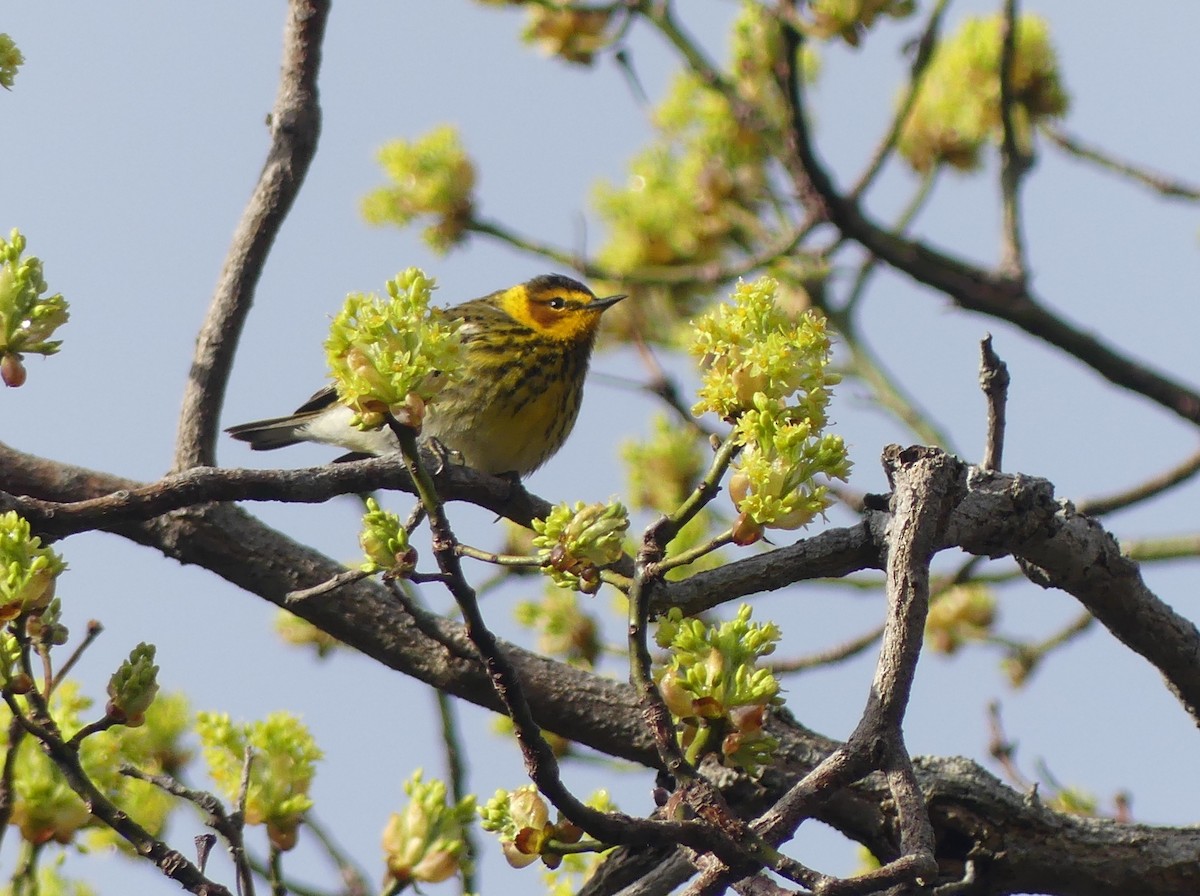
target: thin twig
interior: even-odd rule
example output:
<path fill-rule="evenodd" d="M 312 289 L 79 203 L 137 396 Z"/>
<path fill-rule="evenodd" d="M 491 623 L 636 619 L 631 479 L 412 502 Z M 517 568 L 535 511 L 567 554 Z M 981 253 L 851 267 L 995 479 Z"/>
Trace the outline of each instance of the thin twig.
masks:
<path fill-rule="evenodd" d="M 52 693 L 56 686 L 63 681 L 79 660 L 87 649 L 103 632 L 103 625 L 97 620 L 93 619 L 88 621 L 84 638 L 62 665 L 54 676 L 47 690 L 47 694 Z"/>
<path fill-rule="evenodd" d="M 285 599 L 289 604 L 321 596 L 329 593 L 347 585 L 350 585 L 372 575 L 373 573 L 358 569 L 348 569 L 315 586 L 288 592 Z"/>
<path fill-rule="evenodd" d="M 1007 366 L 995 352 L 992 346 L 992 338 L 989 334 L 981 342 L 980 385 L 987 400 L 987 436 L 981 468 L 987 471 L 997 472 L 1001 470 L 1006 424 L 1006 410 L 1007 396 L 1010 379 Z"/>
<path fill-rule="evenodd" d="M 909 201 L 893 224 L 894 231 L 899 234 L 908 231 L 912 223 L 931 198 L 940 170 L 937 166 L 924 174 Z M 866 287 L 881 264 L 880 259 L 873 255 L 868 254 L 862 259 L 842 307 L 848 317 L 859 304 L 866 293 Z"/>
<path fill-rule="evenodd" d="M 1069 643 L 1090 629 L 1096 621 L 1090 612 L 1085 611 L 1057 632 L 1038 642 L 1029 643 L 998 635 L 994 635 L 987 638 L 988 643 L 999 645 L 1007 651 L 1009 663 L 1015 664 L 1015 668 L 1010 669 L 1010 676 L 1017 685 L 1027 680 L 1052 651 Z"/>
<path fill-rule="evenodd" d="M 248 742 L 244 749 L 243 761 L 236 801 L 236 812 L 230 819 L 230 825 L 235 835 L 228 838 L 231 856 L 237 870 L 238 891 L 246 896 L 253 896 L 253 879 L 246 852 L 243 836 L 246 817 L 246 808 L 251 781 L 252 768 L 256 755 L 253 747 Z M 276 849 L 272 843 L 271 850 Z"/>
<path fill-rule="evenodd" d="M 514 568 L 535 569 L 545 566 L 547 561 L 531 555 L 523 555 L 501 554 L 480 549 L 461 543 L 455 544 L 455 549 L 459 556 L 476 560 L 498 566 Z"/>
<path fill-rule="evenodd" d="M 862 635 L 825 650 L 788 660 L 781 660 L 768 664 L 767 668 L 775 675 L 791 674 L 840 663 L 859 655 L 880 640 L 884 630 L 883 626 L 879 626 Z"/>
<path fill-rule="evenodd" d="M 118 807 L 96 787 L 81 765 L 79 754 L 67 746 L 59 733 L 40 694 L 34 689 L 26 694 L 31 712 L 29 716 L 8 692 L 0 692 L 13 715 L 26 731 L 41 742 L 45 751 L 71 789 L 84 801 L 93 815 L 129 843 L 139 855 L 143 856 L 186 890 L 199 896 L 232 896 L 227 888 L 209 879 L 186 857 L 153 836 Z"/>
<path fill-rule="evenodd" d="M 1019 29 L 1017 0 L 1005 0 L 1001 20 L 1001 53 L 999 69 L 1000 89 L 1000 113 L 1002 129 L 1000 179 L 1003 221 L 1003 252 L 1000 270 L 1021 283 L 1028 278 L 1022 230 L 1021 187 L 1023 178 L 1029 168 L 1029 159 L 1019 143 L 1014 116 L 1014 108 L 1017 101 L 1014 94 L 1013 75 Z"/>
<path fill-rule="evenodd" d="M 851 199 L 858 200 L 872 184 L 887 160 L 894 151 L 900 135 L 919 94 L 921 82 L 936 48 L 942 19 L 949 0 L 937 0 L 917 44 L 906 92 L 900 103 L 884 138 L 877 147 L 865 170 L 849 193 Z"/>
<path fill-rule="evenodd" d="M 644 266 L 632 271 L 620 271 L 600 266 L 579 253 L 571 252 L 520 234 L 502 223 L 474 217 L 465 227 L 469 231 L 485 235 L 530 254 L 547 259 L 571 268 L 588 278 L 620 282 L 631 286 L 710 286 L 728 282 L 748 275 L 775 260 L 792 252 L 813 229 L 814 221 L 808 219 L 780 234 L 761 251 L 727 261 L 712 261 L 686 265 Z"/>
<path fill-rule="evenodd" d="M 1089 516 L 1099 516 L 1126 508 L 1159 495 L 1193 478 L 1200 470 L 1200 450 L 1164 472 L 1128 489 L 1110 495 L 1083 500 L 1077 503 L 1077 511 Z"/>
<path fill-rule="evenodd" d="M 988 271 L 915 240 L 902 238 L 871 220 L 858 205 L 839 191 L 825 166 L 820 162 L 812 139 L 804 98 L 794 61 L 780 54 L 780 85 L 788 101 L 786 134 L 780 160 L 792 181 L 796 192 L 810 208 L 819 208 L 844 237 L 854 240 L 889 265 L 953 299 L 960 307 L 1009 321 L 1036 338 L 1063 350 L 1117 385 L 1144 396 L 1193 423 L 1200 423 L 1200 393 L 1135 361 L 1054 314 L 1037 299 L 1023 279 Z M 742 102 L 738 107 L 755 127 L 765 126 L 758 111 Z M 710 73 L 697 72 L 708 83 Z M 723 79 L 713 75 L 716 84 L 724 85 Z"/>
<path fill-rule="evenodd" d="M 1200 202 L 1200 185 L 1191 184 L 1179 179 L 1148 170 L 1131 162 L 1120 159 L 1095 145 L 1089 144 L 1055 126 L 1043 125 L 1039 131 L 1052 142 L 1070 154 L 1094 163 L 1104 169 L 1130 179 L 1168 198 L 1176 198 Z"/>
<path fill-rule="evenodd" d="M 450 782 L 451 798 L 457 805 L 470 794 L 467 765 L 463 745 L 452 698 L 442 691 L 434 689 L 434 693 L 441 725 L 441 738 L 445 759 L 447 776 Z M 460 867 L 460 892 L 465 896 L 476 892 L 475 862 L 480 853 L 472 825 L 467 825 L 462 828 L 461 836 L 465 847 Z"/>
<path fill-rule="evenodd" d="M 267 879 L 271 889 L 272 896 L 287 896 L 287 889 L 283 877 L 281 860 L 282 852 L 273 842 L 268 848 Z"/>
<path fill-rule="evenodd" d="M 1036 785 L 1023 774 L 1015 761 L 1016 743 L 1006 736 L 1003 724 L 1000 703 L 992 699 L 987 707 L 989 730 L 988 753 L 999 765 L 1010 785 L 1022 793 L 1036 793 Z"/>
<path fill-rule="evenodd" d="M 306 829 L 314 835 L 337 868 L 343 884 L 345 888 L 339 896 L 368 896 L 371 890 L 366 874 L 354 861 L 334 840 L 332 836 L 318 820 L 310 812 L 305 814 L 304 822 Z M 290 883 L 286 885 L 292 890 L 296 889 L 295 885 Z"/>
<path fill-rule="evenodd" d="M 673 569 L 685 566 L 723 547 L 733 543 L 733 533 L 731 529 L 727 529 L 702 543 L 680 552 L 666 557 L 657 564 L 658 573 L 664 573 Z"/>
<path fill-rule="evenodd" d="M 15 802 L 14 778 L 18 752 L 26 732 L 15 714 L 8 723 L 4 764 L 0 777 L 0 845 L 2 845 L 5 832 L 9 829 L 9 825 Z"/>

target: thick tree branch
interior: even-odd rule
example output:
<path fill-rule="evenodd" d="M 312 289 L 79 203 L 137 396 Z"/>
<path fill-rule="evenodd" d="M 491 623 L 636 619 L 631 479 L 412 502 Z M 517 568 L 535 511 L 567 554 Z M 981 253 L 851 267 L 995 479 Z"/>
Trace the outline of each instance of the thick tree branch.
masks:
<path fill-rule="evenodd" d="M 956 545 L 979 556 L 1010 555 L 1029 562 L 1037 583 L 1061 588 L 1076 597 L 1121 640 L 1159 668 L 1194 718 L 1200 705 L 1200 635 L 1193 624 L 1166 605 L 1146 587 L 1135 563 L 1122 555 L 1117 541 L 1095 522 L 1078 514 L 1069 502 L 1056 501 L 1051 484 L 1038 478 L 972 472 L 968 496 L 957 506 L 946 547 Z M 740 560 L 657 589 L 651 600 L 652 614 L 677 605 L 689 616 L 740 598 L 815 578 L 841 576 L 860 569 L 883 569 L 886 515 L 874 511 L 855 527 L 832 529 L 771 552 Z M 53 531 L 60 512 L 72 510 L 57 505 L 127 491 L 132 482 L 27 456 L 0 443 L 0 510 L 28 511 L 36 532 Z M 461 468 L 448 467 L 442 475 L 463 485 L 462 497 L 477 493 L 490 500 L 478 502 L 519 522 L 528 522 L 523 513 L 541 501 L 517 491 L 517 513 L 510 513 L 508 484 Z M 350 491 L 364 490 L 358 475 L 386 471 L 389 460 L 364 461 L 358 471 L 333 467 L 329 475 Z M 286 499 L 288 483 L 300 482 L 285 475 L 279 480 L 245 471 L 227 471 L 247 474 L 255 489 L 264 488 L 272 499 Z M 99 517 L 88 528 L 104 528 L 149 545 L 144 527 L 130 522 L 109 523 Z M 339 566 L 317 565 L 324 571 L 292 584 L 288 592 L 319 585 L 345 569 Z M 207 567 L 223 575 L 228 568 L 238 585 L 260 594 L 256 587 L 242 583 L 242 572 L 217 558 Z M 201 471 L 196 475 L 229 487 L 216 471 Z M 122 493 L 110 499 L 122 504 L 121 520 L 137 518 L 127 514 Z M 36 505 L 18 496 L 60 499 Z M 171 532 L 171 518 L 160 518 L 159 525 Z M 232 508 L 213 508 L 212 513 L 233 514 Z M 200 507 L 182 515 L 186 519 L 205 510 Z M 163 512 L 144 503 L 142 512 Z M 262 564 L 251 553 L 245 562 Z M 376 480 L 365 487 L 380 487 L 385 483 Z"/>
<path fill-rule="evenodd" d="M 272 142 L 258 182 L 236 230 L 204 324 L 198 336 L 188 383 L 183 397 L 174 462 L 175 470 L 214 465 L 218 422 L 235 353 L 268 252 L 300 188 L 316 150 L 321 121 L 316 82 L 329 6 L 328 0 L 290 0 L 287 16 L 279 90 L 270 117 Z"/>
<path fill-rule="evenodd" d="M 913 764 L 920 789 L 926 794 L 937 839 L 939 866 L 960 880 L 970 853 L 977 863 L 978 893 L 1053 892 L 1191 894 L 1200 833 L 1062 816 L 1027 801 L 968 761 L 918 758 Z M 148 521 L 126 520 L 105 528 L 183 562 L 202 565 L 242 588 L 289 609 L 363 653 L 446 692 L 497 711 L 501 706 L 481 665 L 469 658 L 472 650 L 461 626 L 431 614 L 418 621 L 375 582 L 360 582 L 323 597 L 288 607 L 287 593 L 330 579 L 342 566 L 272 530 L 234 506 L 209 504 L 175 511 Z M 1200 667 L 1196 629 L 1151 595 L 1109 535 L 1056 499 L 1045 480 L 972 471 L 967 476 L 967 493 L 951 516 L 945 542 L 982 555 L 1013 553 L 1035 563 L 1049 582 L 1068 588 L 1118 636 L 1161 668 L 1188 705 L 1200 702 Z M 655 767 L 659 762 L 631 689 L 504 643 L 500 644 L 521 677 L 536 724 L 608 754 Z M 856 527 L 838 529 L 665 586 L 655 597 L 655 607 L 677 602 L 691 612 L 806 579 L 864 568 L 882 568 L 888 514 L 873 511 Z M 101 496 L 128 484 L 122 480 L 0 449 L 0 489 L 49 501 L 75 501 Z M 874 774 L 816 808 L 816 817 L 866 844 L 883 857 L 899 855 L 891 817 L 881 809 L 890 798 L 885 780 Z M 771 733 L 782 741 L 781 765 L 764 778 L 765 795 L 775 801 L 839 745 L 803 728 L 782 711 L 771 722 Z"/>
<path fill-rule="evenodd" d="M 802 821 L 830 795 L 872 771 L 882 771 L 895 813 L 899 853 L 869 875 L 823 883 L 815 891 L 829 896 L 849 896 L 898 883 L 930 878 L 936 873 L 933 832 L 903 737 L 903 721 L 922 644 L 929 594 L 929 563 L 942 541 L 953 511 L 965 492 L 965 466 L 937 449 L 889 447 L 884 453 L 885 468 L 893 488 L 891 520 L 888 529 L 887 591 L 889 609 L 876 672 L 862 717 L 849 739 L 816 767 L 755 823 L 755 828 L 776 844 L 790 837 Z"/>
<path fill-rule="evenodd" d="M 7 495 L 0 494 L 0 511 L 17 510 L 45 537 L 55 538 L 97 529 L 114 530 L 124 523 L 148 520 L 177 509 L 213 501 L 280 501 L 292 503 L 321 503 L 340 495 L 387 489 L 415 493 L 411 479 L 397 457 L 386 457 L 318 467 L 286 470 L 260 470 L 196 467 L 147 484 L 71 467 L 24 455 L 0 443 L 0 460 L 18 474 L 23 467 L 35 478 L 53 475 L 63 476 L 72 494 L 93 494 L 97 497 L 63 502 L 45 502 L 25 495 L 19 488 Z M 482 474 L 463 466 L 447 465 L 434 477 L 440 493 L 448 500 L 470 502 L 526 526 L 534 518 L 544 518 L 552 506 L 504 478 Z"/>

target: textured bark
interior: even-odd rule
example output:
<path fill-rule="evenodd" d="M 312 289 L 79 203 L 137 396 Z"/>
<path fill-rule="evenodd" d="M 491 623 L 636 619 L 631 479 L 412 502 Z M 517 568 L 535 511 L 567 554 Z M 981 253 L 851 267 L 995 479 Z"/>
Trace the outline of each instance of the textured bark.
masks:
<path fill-rule="evenodd" d="M 1156 827 L 1066 816 L 1018 794 L 968 759 L 916 757 L 913 766 L 933 823 L 940 883 L 961 878 L 970 859 L 974 878 L 966 893 L 1193 894 L 1200 888 L 1200 829 Z M 1147 591 L 1133 563 L 1121 558 L 1111 535 L 1055 498 L 1049 482 L 1029 477 L 986 473 L 969 468 L 963 495 L 948 518 L 944 545 L 992 556 L 1009 553 L 1026 560 L 1037 581 L 1070 591 L 1127 644 L 1158 666 L 1189 709 L 1200 701 L 1196 629 Z M 283 607 L 288 592 L 323 582 L 344 567 L 271 529 L 237 506 L 211 503 L 162 511 L 176 502 L 166 496 L 145 504 L 120 495 L 110 499 L 114 519 L 90 518 L 86 527 L 107 529 L 185 563 L 199 565 L 254 594 Z M 461 626 L 439 617 L 408 615 L 378 583 L 365 581 L 287 608 L 387 666 L 461 698 L 496 710 L 499 704 L 483 669 L 473 656 Z M 632 689 L 506 644 L 539 725 L 610 755 L 653 766 L 657 756 L 643 726 Z M 888 514 L 873 511 L 857 526 L 832 530 L 672 585 L 664 598 L 693 611 L 814 577 L 882 566 Z M 76 511 L 69 504 L 141 488 L 134 482 L 25 455 L 0 444 L 0 509 L 28 509 L 36 527 L 51 532 Z M 823 801 L 814 815 L 887 858 L 899 855 L 896 820 L 887 782 L 875 773 Z M 809 730 L 781 710 L 771 719 L 771 732 L 781 740 L 779 763 L 736 804 L 750 817 L 764 811 L 841 745 Z M 301 500 L 361 488 L 360 473 L 335 471 L 322 482 L 291 474 L 253 474 L 247 493 L 284 500 L 292 489 Z M 501 485 L 466 471 L 455 471 L 449 481 L 464 494 L 492 496 L 488 505 L 503 509 Z M 189 501 L 204 500 L 206 485 L 182 479 Z M 519 498 L 517 517 L 540 503 L 538 498 Z M 225 497 L 232 497 L 230 479 L 212 475 Z M 383 462 L 371 461 L 365 469 L 378 477 Z M 30 496 L 52 504 L 29 505 L 17 496 Z"/>

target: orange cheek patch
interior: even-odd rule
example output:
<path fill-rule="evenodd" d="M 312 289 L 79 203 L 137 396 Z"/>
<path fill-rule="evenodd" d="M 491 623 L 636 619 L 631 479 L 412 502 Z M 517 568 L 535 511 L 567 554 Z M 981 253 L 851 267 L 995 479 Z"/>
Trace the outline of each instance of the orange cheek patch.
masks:
<path fill-rule="evenodd" d="M 564 323 L 562 310 L 554 310 L 541 303 L 531 301 L 527 306 L 527 312 L 531 322 L 541 329 L 554 331 Z"/>

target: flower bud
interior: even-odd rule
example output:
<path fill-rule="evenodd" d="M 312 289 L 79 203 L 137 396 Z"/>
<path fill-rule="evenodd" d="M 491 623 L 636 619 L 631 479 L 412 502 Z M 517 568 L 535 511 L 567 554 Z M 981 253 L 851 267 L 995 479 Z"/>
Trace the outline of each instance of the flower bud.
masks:
<path fill-rule="evenodd" d="M 0 361 L 0 377 L 8 387 L 20 387 L 26 382 L 26 370 L 19 355 L 7 352 Z"/>

